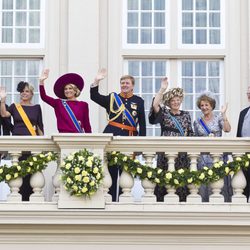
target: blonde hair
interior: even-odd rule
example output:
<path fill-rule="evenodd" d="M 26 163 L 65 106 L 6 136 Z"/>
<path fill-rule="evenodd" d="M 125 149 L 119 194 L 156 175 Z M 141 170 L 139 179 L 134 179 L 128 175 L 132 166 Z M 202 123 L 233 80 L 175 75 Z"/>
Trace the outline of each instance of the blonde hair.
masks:
<path fill-rule="evenodd" d="M 67 86 L 71 86 L 76 93 L 75 96 L 78 97 L 79 97 L 81 92 L 75 84 L 69 83 L 71 84 L 67 84 L 63 87 L 65 88 Z"/>

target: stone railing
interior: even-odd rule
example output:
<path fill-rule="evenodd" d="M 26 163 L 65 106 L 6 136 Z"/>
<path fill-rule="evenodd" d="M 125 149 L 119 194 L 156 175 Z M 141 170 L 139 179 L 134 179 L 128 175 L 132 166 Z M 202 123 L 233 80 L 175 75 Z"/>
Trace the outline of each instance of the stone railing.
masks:
<path fill-rule="evenodd" d="M 131 190 L 134 185 L 134 178 L 128 173 L 124 171 L 120 177 L 120 185 L 123 189 L 123 193 L 119 198 L 119 202 L 111 202 L 111 197 L 108 193 L 108 190 L 111 185 L 111 180 L 107 167 L 106 152 L 119 151 L 129 156 L 137 154 L 149 166 L 155 167 L 155 161 L 157 152 L 163 152 L 168 160 L 168 167 L 169 171 L 175 171 L 175 162 L 179 152 L 186 152 L 190 162 L 190 169 L 197 170 L 197 161 L 200 155 L 204 153 L 209 153 L 214 162 L 218 162 L 224 153 L 235 156 L 240 156 L 250 151 L 250 138 L 200 138 L 196 137 L 192 138 L 152 137 L 114 137 L 110 134 L 86 134 L 81 136 L 74 134 L 57 134 L 50 137 L 6 137 L 4 136 L 0 138 L 0 153 L 8 155 L 12 163 L 16 162 L 23 152 L 30 152 L 34 154 L 44 151 L 51 151 L 59 153 L 60 156 L 58 162 L 54 164 L 53 172 L 48 175 L 50 179 L 42 173 L 34 177 L 31 185 L 34 192 L 31 196 L 29 202 L 22 202 L 20 194 L 18 192 L 21 184 L 20 180 L 14 180 L 9 183 L 10 193 L 5 201 L 0 202 L 0 207 L 11 206 L 15 204 L 41 208 L 41 205 L 54 209 L 63 208 L 87 208 L 118 209 L 128 207 L 138 209 L 140 204 L 145 210 L 145 206 L 153 210 L 158 209 L 162 206 L 181 204 L 174 188 L 169 186 L 166 187 L 168 193 L 164 198 L 164 202 L 156 202 L 156 198 L 153 192 L 156 185 L 144 179 L 141 183 L 144 193 L 140 199 L 135 200 L 132 194 Z M 105 168 L 105 177 L 103 182 L 103 186 L 93 199 L 89 199 L 75 198 L 68 195 L 64 189 L 60 180 L 60 171 L 59 166 L 62 159 L 71 152 L 79 150 L 85 148 L 99 155 L 103 160 Z M 232 178 L 232 186 L 233 192 L 231 204 L 248 204 L 246 197 L 242 194 L 243 190 L 246 185 L 246 180 L 241 170 Z M 209 200 L 209 204 L 229 204 L 224 202 L 224 198 L 220 193 L 223 186 L 223 180 L 219 180 L 211 185 L 212 193 Z M 193 184 L 188 186 L 190 193 L 187 197 L 185 204 L 203 204 L 200 196 L 198 193 L 198 187 Z M 46 192 L 51 194 L 49 197 Z M 158 206 L 152 206 L 154 204 Z"/>

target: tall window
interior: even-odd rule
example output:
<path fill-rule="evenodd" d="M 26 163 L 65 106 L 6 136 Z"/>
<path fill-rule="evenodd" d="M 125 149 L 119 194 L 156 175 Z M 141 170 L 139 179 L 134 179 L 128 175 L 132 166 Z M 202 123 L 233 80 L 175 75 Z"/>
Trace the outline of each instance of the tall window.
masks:
<path fill-rule="evenodd" d="M 0 38 L 0 47 L 8 47 L 12 45 L 12 44 L 16 47 L 33 47 L 41 47 L 43 42 L 43 35 L 42 35 L 44 27 L 43 20 L 44 20 L 43 16 L 44 0 L 0 0 L 0 18 L 1 22 L 0 29 L 1 27 Z"/>
<path fill-rule="evenodd" d="M 181 0 L 181 35 L 181 45 L 214 45 L 210 48 L 215 48 L 215 45 L 223 45 L 224 42 L 222 34 L 224 29 L 223 25 L 224 21 L 223 10 L 223 6 L 224 0 Z"/>
<path fill-rule="evenodd" d="M 147 128 L 147 135 L 155 135 L 160 136 L 160 129 L 159 125 L 155 126 L 148 123 L 148 116 L 152 102 L 152 100 L 156 92 L 158 92 L 160 88 L 162 78 L 167 75 L 167 61 L 157 60 L 129 60 L 125 62 L 126 68 L 126 72 L 131 75 L 135 76 L 135 84 L 134 93 L 140 96 L 144 99 L 145 103 L 146 122 Z"/>
<path fill-rule="evenodd" d="M 26 81 L 34 86 L 34 90 L 33 103 L 39 103 L 39 88 L 38 90 L 39 82 L 39 76 L 42 66 L 42 60 L 38 59 L 29 60 L 23 59 L 9 60 L 5 60 L 1 59 L 0 62 L 0 81 L 2 86 L 5 86 L 7 94 L 7 101 L 6 99 L 7 104 L 11 104 L 11 103 L 20 101 L 20 94 L 16 91 L 17 85 L 20 81 Z"/>
<path fill-rule="evenodd" d="M 168 39 L 167 34 L 167 21 L 166 17 L 168 12 L 167 7 L 168 0 L 124 0 L 126 12 L 124 16 L 124 23 L 125 28 L 124 35 L 126 43 L 125 46 L 132 45 L 136 45 L 140 44 L 145 46 L 154 44 L 155 45 L 159 45 L 166 44 Z"/>
<path fill-rule="evenodd" d="M 190 111 L 194 119 L 201 114 L 199 110 L 196 105 L 197 98 L 202 92 L 207 91 L 213 92 L 215 97 L 216 103 L 215 112 L 219 112 L 221 105 L 223 105 L 223 73 L 223 60 L 184 60 L 180 62 L 180 67 L 182 88 L 184 89 L 185 95 L 181 109 Z"/>

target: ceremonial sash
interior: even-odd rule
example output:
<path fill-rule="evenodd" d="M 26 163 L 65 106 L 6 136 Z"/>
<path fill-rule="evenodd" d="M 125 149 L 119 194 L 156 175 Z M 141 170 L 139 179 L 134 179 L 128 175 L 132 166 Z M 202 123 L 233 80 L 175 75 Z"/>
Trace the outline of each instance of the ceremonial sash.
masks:
<path fill-rule="evenodd" d="M 201 117 L 199 120 L 199 121 L 202 126 L 203 130 L 208 134 L 206 135 L 210 135 L 211 133 L 211 131 L 202 119 Z"/>
<path fill-rule="evenodd" d="M 22 104 L 17 103 L 19 104 L 15 104 L 15 106 L 24 123 L 28 130 L 32 136 L 36 136 L 36 132 L 29 119 L 22 106 L 20 105 Z"/>
<path fill-rule="evenodd" d="M 122 112 L 124 113 L 126 118 L 130 124 L 131 126 L 136 127 L 136 124 L 132 116 L 129 111 L 130 110 L 127 110 L 121 99 L 118 95 L 117 93 L 112 93 L 111 96 L 111 100 L 113 99 L 112 97 L 114 96 L 114 99 L 118 107 L 119 113 L 115 118 L 117 118 Z M 111 103 L 109 104 L 113 106 L 113 103 Z M 114 120 L 113 118 L 112 121 Z"/>
<path fill-rule="evenodd" d="M 173 116 L 170 114 L 170 116 L 172 120 L 175 124 L 181 135 L 182 136 L 186 135 L 185 134 L 181 125 L 177 119 Z"/>
<path fill-rule="evenodd" d="M 84 132 L 77 119 L 76 118 L 74 113 L 65 100 L 61 100 L 63 105 L 63 106 L 67 112 L 74 125 L 79 133 L 84 133 Z"/>

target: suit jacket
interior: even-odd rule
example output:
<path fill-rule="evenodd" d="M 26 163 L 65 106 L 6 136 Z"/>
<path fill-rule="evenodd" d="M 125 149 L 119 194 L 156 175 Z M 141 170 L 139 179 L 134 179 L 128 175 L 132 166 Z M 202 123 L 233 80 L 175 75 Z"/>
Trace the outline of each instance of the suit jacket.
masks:
<path fill-rule="evenodd" d="M 250 108 L 250 106 L 246 108 L 241 111 L 239 116 L 238 125 L 237 133 L 237 137 L 242 137 L 242 128 L 244 120 L 244 118 Z"/>
<path fill-rule="evenodd" d="M 11 122 L 11 118 L 4 118 L 0 116 L 0 135 L 10 135 L 10 133 L 12 130 L 13 126 Z M 8 110 L 8 106 L 6 104 L 6 110 Z"/>
<path fill-rule="evenodd" d="M 145 109 L 144 111 L 144 100 L 140 97 L 136 95 L 133 95 L 133 96 L 129 98 L 125 98 L 120 95 L 119 96 L 120 98 L 129 112 L 131 113 L 137 125 L 139 125 L 139 133 L 136 132 L 135 135 L 139 134 L 139 136 L 145 136 L 146 134 Z M 95 87 L 91 88 L 90 93 L 91 100 L 92 100 L 100 105 L 105 108 L 108 115 L 109 115 L 109 119 L 112 119 L 116 115 L 110 111 L 110 94 L 105 96 L 106 95 L 101 95 L 98 91 L 98 86 Z M 103 132 L 106 133 L 113 133 L 113 135 L 127 136 L 130 134 L 127 130 L 116 127 L 108 124 L 104 130 Z M 114 121 L 115 122 L 126 125 L 131 126 L 127 120 L 126 118 L 125 120 L 122 114 L 121 115 L 117 117 Z"/>

